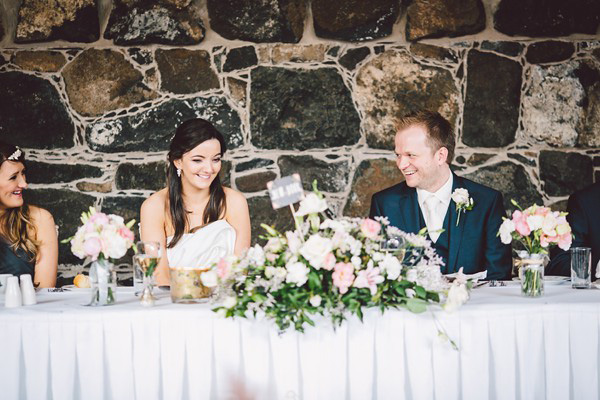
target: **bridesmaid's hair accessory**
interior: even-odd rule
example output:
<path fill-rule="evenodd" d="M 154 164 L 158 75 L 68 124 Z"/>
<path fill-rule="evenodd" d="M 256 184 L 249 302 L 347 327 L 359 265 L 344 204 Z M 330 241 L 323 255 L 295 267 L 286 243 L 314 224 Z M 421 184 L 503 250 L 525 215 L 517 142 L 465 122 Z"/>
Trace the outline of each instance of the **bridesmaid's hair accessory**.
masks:
<path fill-rule="evenodd" d="M 12 161 L 17 161 L 22 154 L 22 150 L 21 152 L 20 148 L 16 147 L 16 149 L 7 159 L 7 160 Z"/>

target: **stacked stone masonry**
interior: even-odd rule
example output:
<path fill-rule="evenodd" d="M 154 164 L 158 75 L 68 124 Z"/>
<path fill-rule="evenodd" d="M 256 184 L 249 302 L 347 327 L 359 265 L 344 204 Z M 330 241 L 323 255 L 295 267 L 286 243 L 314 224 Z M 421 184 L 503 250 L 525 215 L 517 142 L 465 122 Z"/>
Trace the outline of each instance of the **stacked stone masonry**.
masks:
<path fill-rule="evenodd" d="M 315 178 L 338 215 L 367 216 L 371 194 L 402 179 L 393 159 L 393 116 L 423 108 L 436 109 L 453 123 L 458 140 L 453 169 L 462 175 L 501 190 L 509 211 L 511 198 L 524 205 L 536 202 L 564 209 L 569 193 L 600 179 L 600 3 L 595 0 L 547 1 L 544 11 L 519 0 L 412 0 L 376 0 L 366 3 L 359 0 L 264 0 L 252 2 L 241 0 L 162 0 L 155 2 L 115 0 L 5 0 L 0 6 L 0 138 L 24 147 L 28 161 L 28 200 L 53 212 L 62 240 L 75 232 L 81 212 L 91 206 L 137 220 L 142 200 L 165 184 L 166 151 L 177 124 L 196 116 L 211 120 L 226 137 L 228 147 L 222 173 L 225 183 L 245 193 L 251 210 L 253 237 L 258 240 L 261 222 L 273 223 L 279 228 L 292 227 L 289 210 L 272 211 L 266 190 L 267 181 L 296 172 L 302 175 L 307 190 Z M 59 284 L 66 284 L 83 268 L 64 243 L 60 248 Z M 120 280 L 131 280 L 130 260 L 125 256 L 120 266 Z"/>

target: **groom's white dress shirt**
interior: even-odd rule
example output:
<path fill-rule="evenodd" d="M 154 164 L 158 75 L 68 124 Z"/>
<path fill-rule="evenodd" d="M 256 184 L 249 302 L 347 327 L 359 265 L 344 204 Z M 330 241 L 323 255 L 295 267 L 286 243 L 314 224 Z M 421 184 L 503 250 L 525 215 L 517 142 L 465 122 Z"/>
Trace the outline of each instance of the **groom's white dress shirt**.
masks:
<path fill-rule="evenodd" d="M 434 193 L 421 189 L 417 188 L 418 203 L 421 210 L 431 239 L 435 244 L 441 233 L 440 231 L 443 227 L 443 223 L 451 198 L 453 182 L 453 176 L 451 172 L 448 179 L 444 185 Z"/>

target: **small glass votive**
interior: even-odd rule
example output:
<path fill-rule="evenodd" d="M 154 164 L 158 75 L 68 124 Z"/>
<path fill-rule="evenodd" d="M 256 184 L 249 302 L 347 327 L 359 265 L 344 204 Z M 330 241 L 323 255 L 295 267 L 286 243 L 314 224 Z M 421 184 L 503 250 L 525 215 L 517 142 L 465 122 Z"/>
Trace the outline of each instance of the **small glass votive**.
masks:
<path fill-rule="evenodd" d="M 576 247 L 570 249 L 571 255 L 571 282 L 573 288 L 582 289 L 587 289 L 591 288 L 591 248 L 585 247 Z"/>
<path fill-rule="evenodd" d="M 173 303 L 204 303 L 209 301 L 213 294 L 215 288 L 206 287 L 203 283 L 202 278 L 202 274 L 210 271 L 210 268 L 182 268 L 170 267 L 170 290 L 171 298 Z"/>

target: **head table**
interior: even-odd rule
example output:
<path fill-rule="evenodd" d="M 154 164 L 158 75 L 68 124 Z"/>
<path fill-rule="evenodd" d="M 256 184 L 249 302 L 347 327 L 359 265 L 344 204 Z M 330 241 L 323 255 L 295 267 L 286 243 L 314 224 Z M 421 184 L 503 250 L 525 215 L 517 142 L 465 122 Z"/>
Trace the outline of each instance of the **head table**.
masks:
<path fill-rule="evenodd" d="M 334 331 L 326 319 L 317 319 L 317 327 L 308 327 L 303 335 L 293 332 L 280 334 L 268 320 L 225 319 L 213 313 L 209 304 L 172 304 L 167 292 L 159 292 L 159 300 L 154 308 L 143 308 L 130 288 L 118 288 L 116 305 L 104 307 L 84 307 L 91 293 L 83 288 L 53 294 L 44 289 L 37 294 L 38 305 L 12 309 L 0 308 L 0 398 L 7 399 L 171 399 L 237 398 L 244 394 L 257 399 L 516 399 L 599 399 L 599 336 L 600 290 L 575 290 L 567 283 L 546 286 L 546 296 L 534 299 L 521 297 L 518 285 L 476 288 L 472 292 L 470 301 L 457 312 L 449 313 L 439 309 L 417 315 L 401 310 L 381 314 L 376 309 L 366 312 L 363 324 L 354 317 Z M 458 351 L 437 332 L 441 329 L 457 344 Z"/>

